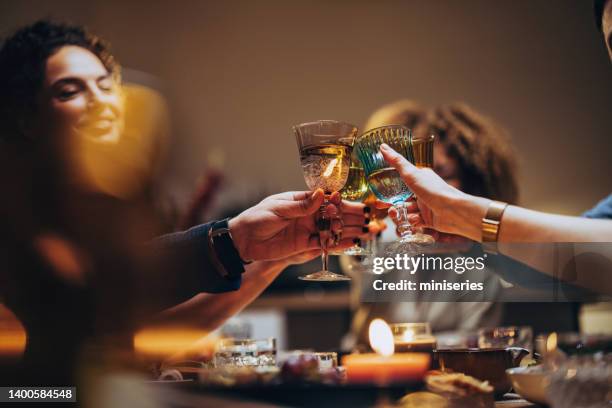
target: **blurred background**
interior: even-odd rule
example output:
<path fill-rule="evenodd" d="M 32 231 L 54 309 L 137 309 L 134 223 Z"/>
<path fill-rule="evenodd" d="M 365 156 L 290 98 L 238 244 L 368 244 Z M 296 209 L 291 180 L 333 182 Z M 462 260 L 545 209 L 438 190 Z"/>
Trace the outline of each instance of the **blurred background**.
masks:
<path fill-rule="evenodd" d="M 609 112 L 612 105 L 612 74 L 602 39 L 594 23 L 591 1 L 547 0 L 496 1 L 494 7 L 488 0 L 446 1 L 336 1 L 285 2 L 281 1 L 134 1 L 103 0 L 3 1 L 0 7 L 0 34 L 5 34 L 40 17 L 49 17 L 87 25 L 91 30 L 111 42 L 115 54 L 126 69 L 126 78 L 152 83 L 168 98 L 172 122 L 171 151 L 163 173 L 163 189 L 180 207 L 185 205 L 196 181 L 211 155 L 223 152 L 227 183 L 211 215 L 219 215 L 229 203 L 249 202 L 278 191 L 305 189 L 291 125 L 318 119 L 339 119 L 363 126 L 370 113 L 383 104 L 406 97 L 431 105 L 462 100 L 508 128 L 521 159 L 521 204 L 537 209 L 570 214 L 580 213 L 608 194 L 612 186 L 610 152 L 612 128 Z"/>
<path fill-rule="evenodd" d="M 521 204 L 535 209 L 566 214 L 580 214 L 612 191 L 611 133 L 612 75 L 602 37 L 595 25 L 591 1 L 504 0 L 425 1 L 257 1 L 141 1 L 97 0 L 17 1 L 3 0 L 0 6 L 0 34 L 4 36 L 16 28 L 43 17 L 83 24 L 109 41 L 124 70 L 126 80 L 144 84 L 161 92 L 167 99 L 171 117 L 170 148 L 160 179 L 160 190 L 177 209 L 185 208 L 204 169 L 212 163 L 223 168 L 225 183 L 208 216 L 215 217 L 249 205 L 270 193 L 306 189 L 298 161 L 298 152 L 290 126 L 317 119 L 337 119 L 363 126 L 370 114 L 382 105 L 405 97 L 433 105 L 463 100 L 507 128 L 520 158 Z M 258 300 L 248 313 L 256 328 L 271 326 L 273 330 L 259 335 L 274 335 L 290 347 L 330 347 L 349 326 L 348 295 L 331 294 L 318 287 L 308 287 L 297 298 L 286 295 Z M 314 321 L 327 332 L 327 338 L 308 336 Z M 597 308 L 597 318 L 609 323 L 610 312 Z"/>

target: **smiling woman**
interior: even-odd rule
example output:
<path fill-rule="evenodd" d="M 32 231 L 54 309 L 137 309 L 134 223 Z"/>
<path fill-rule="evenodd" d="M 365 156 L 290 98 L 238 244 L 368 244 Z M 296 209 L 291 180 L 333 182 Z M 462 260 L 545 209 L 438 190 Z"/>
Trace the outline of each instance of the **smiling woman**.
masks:
<path fill-rule="evenodd" d="M 102 63 L 98 57 L 90 51 L 79 46 L 64 46 L 47 59 L 42 97 L 49 102 L 41 104 L 48 109 L 46 115 L 56 126 L 60 132 L 103 142 L 114 143 L 118 142 L 122 131 L 123 115 L 123 103 L 118 82 Z"/>
<path fill-rule="evenodd" d="M 34 160 L 54 160 L 63 178 L 87 191 L 100 192 L 124 199 L 150 193 L 152 180 L 163 157 L 168 127 L 167 110 L 163 97 L 153 91 L 136 85 L 122 86 L 120 68 L 106 44 L 80 27 L 44 21 L 40 21 L 17 32 L 4 42 L 0 55 L 0 139 L 23 150 L 40 151 L 45 158 L 38 157 Z"/>

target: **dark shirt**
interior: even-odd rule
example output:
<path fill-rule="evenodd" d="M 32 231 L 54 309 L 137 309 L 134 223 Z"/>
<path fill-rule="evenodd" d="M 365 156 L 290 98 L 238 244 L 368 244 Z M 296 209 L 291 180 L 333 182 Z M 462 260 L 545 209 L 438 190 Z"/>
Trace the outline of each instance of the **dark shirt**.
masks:
<path fill-rule="evenodd" d="M 152 245 L 167 253 L 175 263 L 174 269 L 187 277 L 192 276 L 191 278 L 185 279 L 186 285 L 182 285 L 187 298 L 201 292 L 216 293 L 231 291 L 239 289 L 241 282 L 241 277 L 231 279 L 223 278 L 213 263 L 210 256 L 208 242 L 208 232 L 213 222 L 192 227 L 188 230 L 164 235 L 153 240 Z M 195 285 L 189 286 L 194 281 Z"/>
<path fill-rule="evenodd" d="M 612 219 L 612 194 L 611 194 L 600 201 L 596 206 L 582 214 L 583 217 L 597 219 Z"/>

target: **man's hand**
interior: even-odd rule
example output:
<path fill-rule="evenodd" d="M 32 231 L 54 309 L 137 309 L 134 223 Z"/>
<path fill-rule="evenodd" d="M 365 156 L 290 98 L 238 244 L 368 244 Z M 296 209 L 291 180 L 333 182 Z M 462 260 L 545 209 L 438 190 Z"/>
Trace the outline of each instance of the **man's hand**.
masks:
<path fill-rule="evenodd" d="M 324 201 L 324 195 L 321 189 L 314 192 L 290 192 L 278 194 L 268 197 L 255 206 L 248 209 L 229 222 L 230 231 L 242 259 L 247 260 L 271 260 L 291 257 L 311 250 L 320 249 L 319 232 L 317 225 L 318 211 Z M 352 242 L 357 237 L 367 239 L 371 229 L 365 224 L 364 205 L 359 203 L 342 202 L 339 193 L 333 193 L 324 212 L 332 219 L 331 226 L 332 233 L 337 234 L 341 232 L 342 239 L 336 247 L 347 248 Z M 341 207 L 341 218 L 337 216 Z M 299 260 L 305 259 L 298 255 Z"/>

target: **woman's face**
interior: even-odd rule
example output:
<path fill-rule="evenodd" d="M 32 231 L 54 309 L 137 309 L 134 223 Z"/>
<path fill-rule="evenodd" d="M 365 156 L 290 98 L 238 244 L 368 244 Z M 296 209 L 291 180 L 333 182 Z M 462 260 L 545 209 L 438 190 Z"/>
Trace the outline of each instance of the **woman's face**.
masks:
<path fill-rule="evenodd" d="M 459 167 L 456 159 L 448 155 L 446 147 L 441 143 L 438 142 L 434 144 L 434 171 L 449 184 L 461 190 L 462 188 L 460 180 Z"/>
<path fill-rule="evenodd" d="M 95 54 L 84 48 L 77 46 L 64 46 L 48 58 L 46 66 L 41 105 L 44 121 L 40 124 L 60 136 L 75 136 L 102 143 L 115 143 L 119 141 L 123 125 L 123 104 L 119 85 Z"/>

